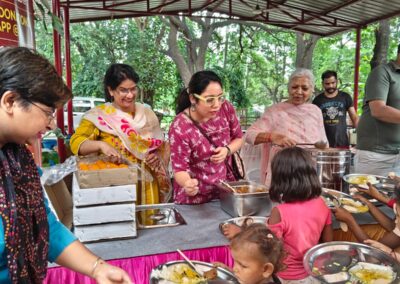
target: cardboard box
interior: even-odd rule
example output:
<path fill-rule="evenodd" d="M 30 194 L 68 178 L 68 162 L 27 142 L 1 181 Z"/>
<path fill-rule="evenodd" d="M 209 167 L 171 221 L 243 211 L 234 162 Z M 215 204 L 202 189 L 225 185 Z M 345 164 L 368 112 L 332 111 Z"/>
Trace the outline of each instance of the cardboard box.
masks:
<path fill-rule="evenodd" d="M 86 226 L 76 226 L 74 229 L 74 233 L 78 238 L 82 242 L 89 242 L 102 240 L 106 240 L 120 238 L 135 238 L 137 235 L 137 233 L 135 221 L 128 222 L 120 222 L 116 223 L 102 224 Z"/>
<path fill-rule="evenodd" d="M 136 185 L 131 184 L 127 185 L 106 187 L 81 189 L 77 179 L 77 175 L 74 173 L 72 182 L 73 198 L 73 205 L 76 207 L 89 206 L 105 204 L 121 203 L 125 202 L 134 203 L 136 200 Z"/>
<path fill-rule="evenodd" d="M 137 172 L 136 168 L 130 167 L 128 163 L 128 168 L 116 168 L 95 170 L 77 170 L 77 176 L 78 182 L 81 189 L 88 188 L 94 188 L 135 184 L 137 183 Z M 80 157 L 78 160 L 78 169 L 80 163 L 93 163 L 99 160 L 110 161 L 110 157 L 100 156 L 90 156 L 86 157 Z"/>
<path fill-rule="evenodd" d="M 71 195 L 64 181 L 62 180 L 52 185 L 44 185 L 44 187 L 51 203 L 56 212 L 56 214 L 59 219 L 67 228 L 71 229 L 72 225 L 73 204 Z"/>

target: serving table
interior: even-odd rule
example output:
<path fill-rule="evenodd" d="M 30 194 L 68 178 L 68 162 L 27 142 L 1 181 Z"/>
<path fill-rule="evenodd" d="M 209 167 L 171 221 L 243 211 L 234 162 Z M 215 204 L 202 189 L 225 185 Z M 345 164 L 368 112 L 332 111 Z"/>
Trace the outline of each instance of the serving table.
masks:
<path fill-rule="evenodd" d="M 106 241 L 86 244 L 89 249 L 109 262 L 126 270 L 136 284 L 149 284 L 149 275 L 152 269 L 158 265 L 169 261 L 182 259 L 176 251 L 177 248 L 183 250 L 190 259 L 208 262 L 221 262 L 231 267 L 234 265 L 229 251 L 228 242 L 219 230 L 219 223 L 231 218 L 228 214 L 221 210 L 219 201 L 214 201 L 206 204 L 196 205 L 175 205 L 186 221 L 187 225 L 139 230 L 137 238 L 133 239 Z M 66 268 L 50 265 L 44 284 L 63 283 L 88 284 L 96 281 Z M 369 214 L 354 214 L 358 223 L 364 228 L 368 228 L 379 233 L 370 236 L 376 239 L 380 236 L 379 226 Z M 344 233 L 339 229 L 339 224 L 334 220 L 334 240 L 347 240 L 352 237 L 350 232 Z M 393 210 L 382 205 L 381 210 L 393 217 Z"/>

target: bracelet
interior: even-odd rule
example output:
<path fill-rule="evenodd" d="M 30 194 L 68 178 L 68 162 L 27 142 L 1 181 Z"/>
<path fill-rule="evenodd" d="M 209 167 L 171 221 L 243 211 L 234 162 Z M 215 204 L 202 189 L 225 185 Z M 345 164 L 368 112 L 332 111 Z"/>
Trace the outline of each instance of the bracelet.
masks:
<path fill-rule="evenodd" d="M 268 132 L 270 133 L 267 133 L 266 138 L 266 143 L 272 142 L 271 138 L 272 136 L 272 132 Z"/>
<path fill-rule="evenodd" d="M 93 279 L 94 277 L 94 273 L 97 267 L 100 263 L 102 261 L 101 257 L 98 257 L 94 263 L 90 274 L 92 277 Z"/>
<path fill-rule="evenodd" d="M 232 152 L 231 151 L 231 150 L 228 145 L 227 145 L 223 147 L 227 148 L 228 152 L 227 156 L 230 156 Z"/>

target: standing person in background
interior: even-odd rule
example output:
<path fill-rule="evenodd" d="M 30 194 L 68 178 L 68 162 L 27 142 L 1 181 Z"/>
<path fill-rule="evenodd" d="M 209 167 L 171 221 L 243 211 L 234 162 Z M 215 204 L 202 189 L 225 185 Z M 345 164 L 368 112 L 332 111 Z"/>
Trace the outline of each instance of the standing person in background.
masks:
<path fill-rule="evenodd" d="M 0 283 L 27 284 L 33 283 L 37 284 L 42 283 L 46 275 L 48 260 L 93 278 L 99 283 L 109 284 L 114 283 L 131 283 L 128 275 L 122 270 L 105 262 L 91 252 L 76 239 L 69 230 L 60 223 L 50 209 L 42 188 L 37 168 L 31 154 L 24 144 L 55 127 L 55 110 L 62 107 L 73 95 L 64 83 L 48 60 L 29 49 L 21 47 L 17 48 L 0 48 L 0 214 L 1 218 L 0 229 Z"/>
<path fill-rule="evenodd" d="M 396 60 L 376 67 L 370 74 L 366 82 L 365 93 L 363 104 L 363 111 L 357 129 L 357 149 L 354 160 L 355 172 L 359 173 L 372 174 L 386 176 L 393 171 L 396 175 L 400 175 L 400 157 L 399 153 L 400 147 L 400 44 L 398 47 Z"/>
<path fill-rule="evenodd" d="M 246 133 L 246 142 L 252 145 L 263 144 L 261 164 L 261 173 L 260 180 L 268 186 L 269 186 L 271 178 L 271 173 L 270 164 L 274 155 L 284 147 L 293 146 L 299 143 L 308 143 L 313 144 L 319 141 L 326 142 L 326 146 L 328 146 L 326 135 L 324 129 L 321 110 L 316 106 L 309 102 L 314 90 L 314 76 L 310 70 L 301 68 L 294 71 L 289 78 L 288 87 L 289 99 L 286 101 L 278 103 L 266 109 L 263 115 L 255 122 L 250 127 Z"/>
<path fill-rule="evenodd" d="M 168 201 L 168 196 L 172 188 L 166 166 L 169 161 L 169 145 L 163 141 L 163 135 L 157 117 L 151 109 L 135 101 L 137 100 L 139 76 L 130 65 L 122 64 L 112 64 L 106 72 L 104 79 L 104 88 L 106 103 L 98 106 L 85 113 L 81 122 L 70 140 L 71 150 L 75 155 L 88 155 L 94 153 L 99 153 L 119 158 L 124 157 L 141 168 L 141 180 L 137 185 L 138 204 L 152 204 Z"/>
<path fill-rule="evenodd" d="M 171 158 L 174 175 L 174 199 L 177 204 L 196 204 L 208 202 L 219 197 L 219 191 L 215 185 L 221 181 L 231 181 L 235 179 L 230 169 L 231 161 L 230 155 L 239 150 L 243 143 L 241 127 L 232 104 L 225 100 L 222 87 L 222 81 L 214 71 L 201 71 L 193 74 L 188 87 L 181 92 L 178 98 L 177 115 L 169 129 L 169 136 L 171 147 Z"/>
<path fill-rule="evenodd" d="M 326 70 L 321 76 L 324 92 L 320 94 L 311 102 L 316 105 L 321 109 L 323 116 L 325 132 L 329 142 L 330 147 L 337 148 L 349 148 L 349 140 L 347 132 L 347 122 L 346 117 L 348 112 L 352 122 L 353 127 L 357 127 L 358 121 L 358 117 L 354 107 L 352 98 L 349 94 L 338 90 L 337 85 L 338 80 L 336 71 Z"/>

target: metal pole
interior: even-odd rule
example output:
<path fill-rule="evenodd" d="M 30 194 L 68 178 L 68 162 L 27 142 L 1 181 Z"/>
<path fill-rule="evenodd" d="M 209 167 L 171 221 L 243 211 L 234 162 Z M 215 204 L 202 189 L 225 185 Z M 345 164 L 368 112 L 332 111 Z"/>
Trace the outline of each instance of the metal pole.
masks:
<path fill-rule="evenodd" d="M 53 45 L 54 55 L 54 64 L 57 71 L 60 76 L 62 76 L 62 72 L 61 51 L 61 41 L 60 34 L 53 28 L 53 39 L 54 47 Z M 58 149 L 58 153 L 59 157 L 61 163 L 65 161 L 66 155 L 66 151 L 63 139 L 57 138 Z M 63 133 L 65 133 L 64 128 L 64 120 L 63 109 L 62 107 L 57 110 L 57 125 Z M 60 15 L 60 5 L 59 0 L 52 0 L 52 6 L 53 14 L 59 17 Z"/>
<path fill-rule="evenodd" d="M 69 88 L 72 89 L 72 74 L 71 67 L 70 44 L 70 33 L 69 12 L 69 8 L 64 6 L 63 8 L 64 16 L 64 36 L 65 56 L 66 78 L 66 82 Z M 68 134 L 72 135 L 74 130 L 73 119 L 73 104 L 72 99 L 67 103 L 68 119 Z"/>
<path fill-rule="evenodd" d="M 355 60 L 354 79 L 354 94 L 353 101 L 355 110 L 357 111 L 358 105 L 359 84 L 359 75 L 360 59 L 361 39 L 361 30 L 362 29 L 358 28 L 356 30 L 356 41 Z"/>

